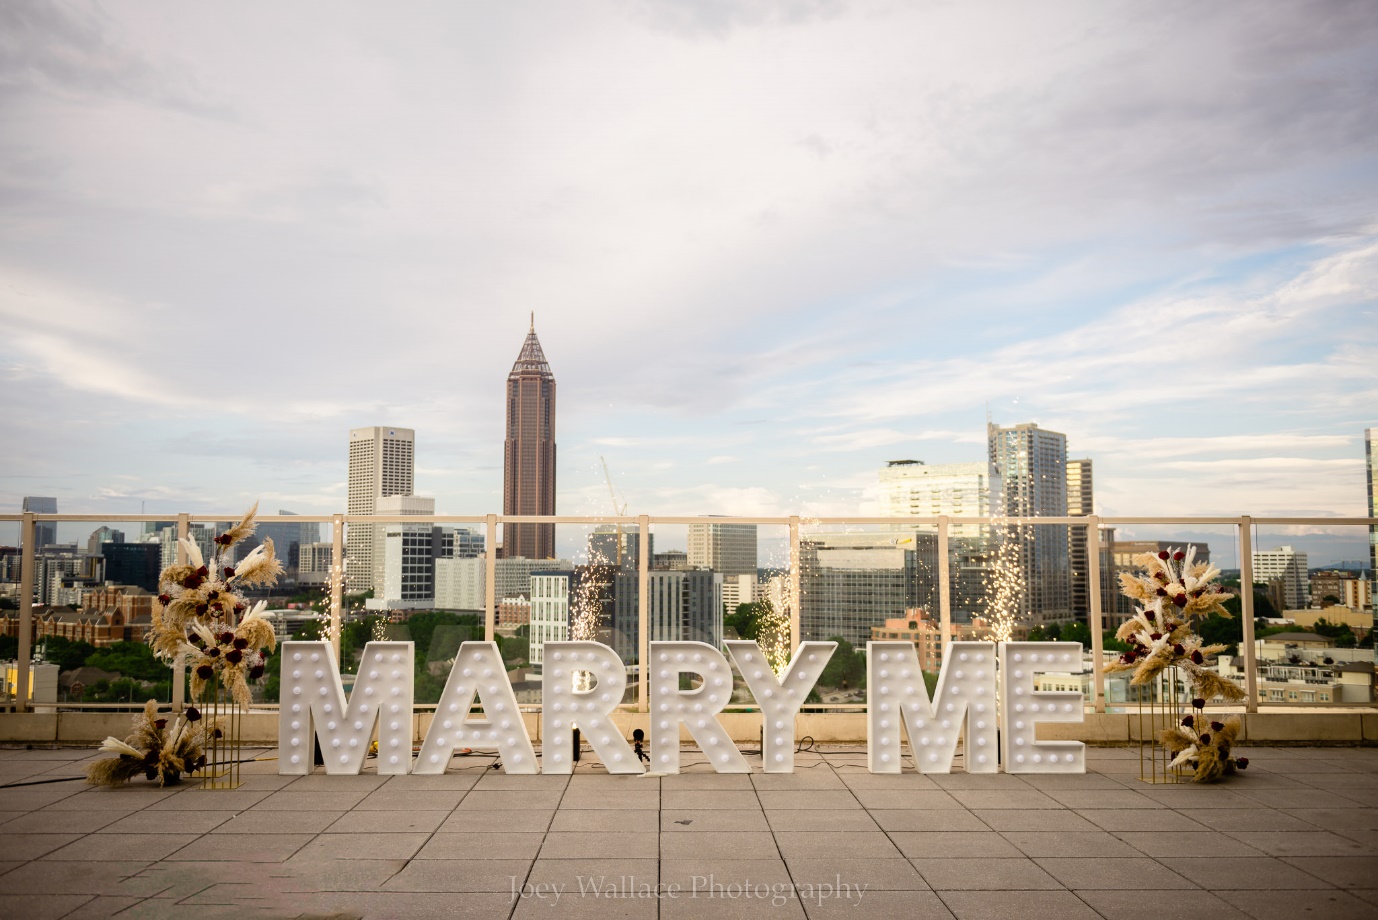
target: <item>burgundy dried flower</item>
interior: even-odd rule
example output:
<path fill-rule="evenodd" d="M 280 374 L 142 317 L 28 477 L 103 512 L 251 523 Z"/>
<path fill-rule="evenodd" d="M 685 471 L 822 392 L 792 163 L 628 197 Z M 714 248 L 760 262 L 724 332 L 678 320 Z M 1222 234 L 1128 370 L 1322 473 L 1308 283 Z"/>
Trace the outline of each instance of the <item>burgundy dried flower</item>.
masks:
<path fill-rule="evenodd" d="M 226 546 L 230 544 L 230 536 L 226 533 L 215 536 L 214 541 L 217 545 Z"/>
<path fill-rule="evenodd" d="M 257 664 L 249 670 L 249 675 L 250 679 L 257 679 L 263 676 L 265 669 L 264 664 Z"/>
<path fill-rule="evenodd" d="M 1181 724 L 1186 727 L 1193 727 L 1194 723 L 1194 717 L 1192 714 L 1188 714 L 1182 719 Z"/>
<path fill-rule="evenodd" d="M 206 566 L 202 565 L 196 571 L 196 575 L 203 579 L 209 575 L 209 570 Z"/>
<path fill-rule="evenodd" d="M 1224 727 L 1224 724 L 1218 721 L 1213 721 L 1209 724 L 1212 730 L 1218 732 L 1222 731 Z"/>
<path fill-rule="evenodd" d="M 1173 598 L 1174 604 L 1178 607 L 1185 607 L 1189 601 L 1185 594 L 1180 594 Z"/>
<path fill-rule="evenodd" d="M 1203 663 L 1204 657 L 1200 650 L 1194 650 L 1190 657 L 1193 662 L 1199 665 Z"/>
<path fill-rule="evenodd" d="M 186 577 L 181 583 L 182 587 L 186 589 L 193 590 L 199 587 L 202 582 L 202 578 L 195 574 L 193 574 Z"/>
<path fill-rule="evenodd" d="M 1195 709 L 1200 710 L 1204 709 L 1206 702 L 1204 698 L 1198 698 L 1200 697 L 1192 699 L 1192 705 Z"/>
<path fill-rule="evenodd" d="M 158 719 L 154 722 L 156 728 L 160 731 L 166 727 L 167 723 L 167 719 Z"/>
<path fill-rule="evenodd" d="M 205 654 L 209 657 L 218 657 L 220 654 L 220 649 L 214 646 L 206 649 Z"/>
<path fill-rule="evenodd" d="M 209 605 L 205 603 L 196 604 L 195 611 L 198 616 L 203 616 L 209 611 Z"/>
<path fill-rule="evenodd" d="M 195 722 L 200 720 L 202 716 L 199 710 L 194 706 L 192 707 L 187 707 L 184 714 L 188 721 L 189 722 Z"/>
<path fill-rule="evenodd" d="M 243 650 L 249 645 L 248 640 L 242 637 L 237 637 L 233 639 L 233 645 L 235 649 Z"/>
<path fill-rule="evenodd" d="M 1158 641 L 1162 638 L 1162 634 L 1158 632 L 1155 632 L 1150 635 L 1150 639 L 1154 641 Z"/>
<path fill-rule="evenodd" d="M 1173 645 L 1173 651 L 1175 655 L 1180 656 L 1185 655 L 1185 650 L 1183 645 L 1179 643 Z"/>
<path fill-rule="evenodd" d="M 1155 572 L 1153 576 L 1156 580 L 1167 582 L 1167 575 L 1162 572 Z"/>
<path fill-rule="evenodd" d="M 1250 760 L 1246 757 L 1240 757 L 1235 759 L 1235 765 L 1239 770 L 1247 769 Z"/>
<path fill-rule="evenodd" d="M 242 604 L 236 604 L 234 608 L 234 614 L 241 614 L 247 609 L 245 605 L 241 603 Z"/>
<path fill-rule="evenodd" d="M 1166 596 L 1167 594 L 1166 590 L 1160 586 L 1156 591 L 1157 596 Z"/>
<path fill-rule="evenodd" d="M 198 667 L 196 671 L 197 675 L 203 680 L 210 679 L 214 672 L 213 666 L 206 664 Z"/>
<path fill-rule="evenodd" d="M 221 633 L 218 638 L 222 644 L 228 644 L 232 642 L 234 638 L 234 634 L 229 631 Z"/>
<path fill-rule="evenodd" d="M 212 589 L 207 592 L 206 596 L 208 600 L 214 600 L 219 597 L 220 592 L 216 589 Z"/>
<path fill-rule="evenodd" d="M 166 606 L 171 603 L 172 599 L 170 595 L 166 593 L 161 593 L 157 599 L 161 605 Z"/>
<path fill-rule="evenodd" d="M 1176 561 L 1183 561 L 1185 558 L 1185 553 L 1181 551 L 1178 551 L 1173 554 L 1172 558 Z"/>
<path fill-rule="evenodd" d="M 230 566 L 226 566 L 223 570 L 224 576 L 226 579 L 233 577 L 235 573 L 235 568 Z"/>
<path fill-rule="evenodd" d="M 1170 554 L 1166 551 L 1160 551 L 1157 557 L 1163 560 L 1167 560 L 1170 558 Z"/>
<path fill-rule="evenodd" d="M 237 664 L 242 660 L 243 654 L 241 650 L 237 649 L 232 649 L 226 653 L 225 657 L 227 661 L 233 664 Z"/>
<path fill-rule="evenodd" d="M 1209 744 L 1211 740 L 1211 737 L 1209 733 L 1204 733 L 1200 735 L 1199 740 L 1201 744 Z"/>
<path fill-rule="evenodd" d="M 219 739 L 223 737 L 223 732 L 220 728 L 216 728 L 213 732 L 213 738 Z"/>

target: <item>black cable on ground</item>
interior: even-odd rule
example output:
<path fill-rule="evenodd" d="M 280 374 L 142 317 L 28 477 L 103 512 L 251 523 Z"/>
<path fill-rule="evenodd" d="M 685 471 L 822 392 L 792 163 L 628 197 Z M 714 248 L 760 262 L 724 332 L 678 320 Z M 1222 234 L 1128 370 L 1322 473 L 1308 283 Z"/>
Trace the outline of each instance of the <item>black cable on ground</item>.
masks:
<path fill-rule="evenodd" d="M 16 782 L 0 784 L 0 789 L 30 786 L 80 780 L 85 781 L 87 777 L 83 775 L 22 782 Z M 278 758 L 255 758 L 240 759 L 232 762 L 239 764 L 253 762 L 264 762 Z M 192 774 L 188 774 L 189 779 Z"/>

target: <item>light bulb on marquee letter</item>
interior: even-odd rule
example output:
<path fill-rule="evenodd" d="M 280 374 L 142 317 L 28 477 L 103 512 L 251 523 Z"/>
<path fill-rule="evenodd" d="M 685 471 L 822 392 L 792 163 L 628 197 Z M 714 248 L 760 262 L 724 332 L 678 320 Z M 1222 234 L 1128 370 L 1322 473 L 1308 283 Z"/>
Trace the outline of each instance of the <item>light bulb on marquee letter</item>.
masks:
<path fill-rule="evenodd" d="M 868 642 L 867 671 L 868 731 L 868 766 L 872 773 L 901 773 L 900 727 L 904 727 L 919 773 L 950 773 L 960 730 L 965 719 L 965 766 L 967 773 L 995 773 L 998 767 L 995 650 L 988 642 L 949 642 L 931 704 L 914 644 L 908 641 Z"/>
<path fill-rule="evenodd" d="M 652 641 L 650 645 L 650 710 L 652 770 L 665 773 L 678 773 L 680 761 L 679 727 L 682 722 L 700 746 L 711 765 L 720 773 L 749 773 L 750 767 L 717 719 L 717 714 L 730 702 L 733 680 L 730 666 L 721 652 L 707 643 L 689 641 L 669 642 Z M 680 673 L 691 673 L 702 677 L 702 685 L 694 690 L 680 691 L 679 684 Z"/>
<path fill-rule="evenodd" d="M 378 774 L 407 774 L 411 763 L 414 646 L 412 642 L 367 642 L 351 695 L 346 702 L 332 643 L 286 641 L 281 648 L 279 731 L 279 774 L 310 774 L 314 764 L 312 740 L 318 736 L 327 774 L 359 774 L 364 762 L 377 723 L 379 747 Z"/>
<path fill-rule="evenodd" d="M 793 773 L 795 746 L 795 721 L 801 707 L 837 647 L 836 642 L 803 642 L 778 681 L 758 643 L 747 640 L 728 640 L 725 644 L 733 660 L 759 705 L 762 716 L 762 749 L 764 770 L 768 773 Z"/>
<path fill-rule="evenodd" d="M 573 772 L 573 730 L 577 725 L 610 774 L 638 774 L 644 772 L 637 757 L 610 717 L 623 698 L 627 681 L 625 665 L 615 651 L 603 644 L 591 641 L 545 642 L 543 655 L 544 687 L 541 736 L 543 746 L 542 773 L 567 774 Z M 574 674 L 579 671 L 593 673 L 595 682 L 591 688 L 574 690 Z"/>
<path fill-rule="evenodd" d="M 1002 754 L 1007 773 L 1085 773 L 1085 744 L 1075 741 L 1036 741 L 1035 726 L 1038 722 L 1084 722 L 1084 698 L 1081 692 L 1051 692 L 1034 690 L 1036 675 L 1044 673 L 1081 674 L 1082 645 L 1075 642 L 1007 642 L 1000 645 L 1002 701 Z"/>
<path fill-rule="evenodd" d="M 537 773 L 534 751 L 496 643 L 489 641 L 468 641 L 461 644 L 413 771 L 418 774 L 444 773 L 456 748 L 497 748 L 505 772 L 511 774 Z M 480 718 L 468 718 L 475 696 L 481 700 L 484 715 Z"/>

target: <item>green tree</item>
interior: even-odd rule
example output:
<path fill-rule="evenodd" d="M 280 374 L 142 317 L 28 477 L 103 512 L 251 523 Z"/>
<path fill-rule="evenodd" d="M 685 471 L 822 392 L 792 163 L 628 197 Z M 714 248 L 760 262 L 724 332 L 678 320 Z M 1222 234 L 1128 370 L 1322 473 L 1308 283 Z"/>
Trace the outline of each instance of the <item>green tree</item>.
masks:
<path fill-rule="evenodd" d="M 56 636 L 50 636 L 42 640 L 46 660 L 58 664 L 61 671 L 67 671 L 82 667 L 97 650 L 95 646 L 85 641 L 75 641 Z"/>
<path fill-rule="evenodd" d="M 829 640 L 837 643 L 838 647 L 819 677 L 818 684 L 824 687 L 838 689 L 857 689 L 865 686 L 866 658 L 864 651 L 856 648 L 844 638 L 834 636 Z"/>
<path fill-rule="evenodd" d="M 117 673 L 124 677 L 153 682 L 171 679 L 168 665 L 155 657 L 150 646 L 142 642 L 118 641 L 105 648 L 97 650 L 86 658 L 85 663 L 90 666 Z"/>
<path fill-rule="evenodd" d="M 18 637 L 0 636 L 0 660 L 14 660 L 18 658 Z"/>
<path fill-rule="evenodd" d="M 735 612 L 727 615 L 724 620 L 724 628 L 734 630 L 740 639 L 755 641 L 758 637 L 762 620 L 769 612 L 769 606 L 764 602 L 749 603 L 739 604 Z"/>
<path fill-rule="evenodd" d="M 1103 633 L 1103 649 L 1110 651 L 1124 652 L 1130 649 L 1129 644 L 1116 638 L 1114 630 L 1105 630 Z"/>
<path fill-rule="evenodd" d="M 1253 594 L 1254 604 L 1254 618 L 1277 618 L 1278 614 L 1266 592 L 1257 590 L 1257 585 Z M 1234 618 L 1238 619 L 1241 614 L 1241 599 L 1239 595 L 1234 595 L 1224 601 L 1222 605 Z"/>

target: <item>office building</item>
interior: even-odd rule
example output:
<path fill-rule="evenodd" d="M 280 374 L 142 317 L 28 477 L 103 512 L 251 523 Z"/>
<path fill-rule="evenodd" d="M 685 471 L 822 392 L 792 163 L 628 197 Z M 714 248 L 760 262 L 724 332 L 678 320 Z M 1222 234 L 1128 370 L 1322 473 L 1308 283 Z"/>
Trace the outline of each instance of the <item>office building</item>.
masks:
<path fill-rule="evenodd" d="M 721 647 L 723 630 L 722 595 L 723 575 L 707 570 L 653 571 L 648 573 L 648 605 L 647 620 L 650 641 L 695 641 Z M 613 599 L 612 645 L 624 662 L 635 665 L 639 660 L 639 597 L 637 575 L 624 572 L 617 575 Z"/>
<path fill-rule="evenodd" d="M 370 515 L 378 513 L 378 500 L 385 497 L 411 495 L 414 487 L 414 430 L 376 426 L 352 429 L 349 434 L 347 513 L 351 515 Z M 382 560 L 375 557 L 378 541 L 373 524 L 349 524 L 346 533 L 346 584 L 348 593 L 358 593 L 377 588 Z"/>
<path fill-rule="evenodd" d="M 161 546 L 157 543 L 147 542 L 139 543 L 107 542 L 102 544 L 100 554 L 104 560 L 104 578 L 112 584 L 135 586 L 150 592 L 157 593 L 160 570 Z"/>
<path fill-rule="evenodd" d="M 639 568 L 640 548 L 640 530 L 634 526 L 599 525 L 588 535 L 587 552 L 590 563 L 618 565 L 625 570 L 635 571 Z M 649 546 L 654 559 L 654 535 L 650 534 L 648 541 Z"/>
<path fill-rule="evenodd" d="M 657 570 L 680 571 L 689 569 L 688 556 L 684 550 L 673 549 L 662 552 L 652 553 L 652 568 Z"/>
<path fill-rule="evenodd" d="M 34 542 L 36 551 L 42 551 L 44 547 L 57 544 L 57 524 L 53 521 L 36 521 L 35 526 L 35 537 Z M 39 497 L 29 496 L 23 498 L 21 511 L 26 513 L 43 514 L 57 514 L 57 509 L 56 497 Z"/>
<path fill-rule="evenodd" d="M 1073 616 L 1081 622 L 1089 623 L 1091 595 L 1089 553 L 1089 527 L 1070 527 L 1069 532 L 1068 554 L 1071 579 L 1071 599 Z M 1093 468 L 1090 458 L 1067 461 L 1067 514 L 1071 517 L 1085 517 L 1095 514 Z M 1111 546 L 1114 540 L 1114 528 L 1100 528 L 1100 607 L 1103 616 L 1113 614 L 1117 607 L 1118 581 L 1115 575 Z"/>
<path fill-rule="evenodd" d="M 331 580 L 331 572 L 333 565 L 333 544 L 328 542 L 314 542 L 300 545 L 298 549 L 298 568 L 297 575 L 298 583 L 302 585 L 328 585 Z"/>
<path fill-rule="evenodd" d="M 375 597 L 365 604 L 371 609 L 424 609 L 433 606 L 436 529 L 431 523 L 390 522 L 374 525 L 374 573 Z M 434 515 L 434 498 L 414 495 L 390 495 L 376 499 L 376 515 L 429 516 Z"/>
<path fill-rule="evenodd" d="M 727 613 L 735 613 L 738 607 L 743 604 L 750 604 L 757 600 L 757 579 L 755 575 L 744 574 L 735 576 L 724 576 L 722 584 L 722 602 Z"/>
<path fill-rule="evenodd" d="M 469 611 L 484 611 L 486 596 L 486 557 L 438 558 L 435 563 L 435 604 L 438 609 Z M 532 572 L 571 568 L 569 560 L 539 560 L 523 558 L 500 558 L 494 561 L 495 579 L 494 599 L 499 602 L 506 598 L 530 598 Z"/>
<path fill-rule="evenodd" d="M 102 526 L 93 531 L 88 538 L 87 545 L 87 554 L 98 555 L 102 553 L 102 546 L 106 543 L 123 543 L 125 539 L 124 532 L 106 526 Z"/>
<path fill-rule="evenodd" d="M 856 645 L 865 645 L 874 626 L 905 615 L 906 611 L 918 607 L 934 609 L 937 602 L 937 539 L 933 533 L 848 533 L 812 535 L 800 541 L 800 623 L 802 640 L 827 640 L 838 636 Z"/>
<path fill-rule="evenodd" d="M 753 524 L 709 523 L 691 523 L 688 528 L 688 543 L 687 562 L 692 569 L 707 569 L 729 577 L 746 574 L 757 576 L 757 526 Z"/>
<path fill-rule="evenodd" d="M 1270 585 L 1282 603 L 1282 610 L 1302 609 L 1309 605 L 1309 578 L 1307 554 L 1298 552 L 1290 545 L 1279 547 L 1269 551 L 1254 551 L 1253 556 L 1253 577 L 1256 584 Z"/>
<path fill-rule="evenodd" d="M 236 547 L 236 559 L 242 559 L 257 546 L 270 538 L 273 542 L 275 555 L 284 567 L 288 578 L 297 577 L 300 567 L 300 546 L 322 541 L 322 525 L 315 523 L 259 523 L 254 534 Z M 281 516 L 296 516 L 295 512 L 280 510 L 276 513 Z"/>
<path fill-rule="evenodd" d="M 1027 423 L 1009 427 L 987 424 L 989 461 L 1002 482 L 1002 515 L 1012 518 L 1067 517 L 1067 448 L 1064 434 L 1039 428 L 1037 424 Z M 1022 584 L 1020 619 L 1029 626 L 1069 620 L 1072 616 L 1070 561 L 1068 557 L 1068 528 L 1061 525 L 1034 525 L 1016 530 L 1006 536 L 1019 542 L 1018 576 Z"/>
<path fill-rule="evenodd" d="M 504 515 L 555 515 L 556 477 L 556 382 L 535 332 L 533 315 L 532 324 L 520 353 L 509 374 L 506 390 L 506 433 L 504 447 Z M 505 524 L 503 530 L 504 556 L 551 560 L 555 553 L 555 526 L 551 524 Z"/>

